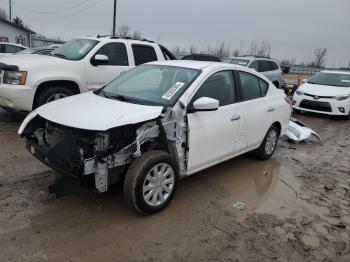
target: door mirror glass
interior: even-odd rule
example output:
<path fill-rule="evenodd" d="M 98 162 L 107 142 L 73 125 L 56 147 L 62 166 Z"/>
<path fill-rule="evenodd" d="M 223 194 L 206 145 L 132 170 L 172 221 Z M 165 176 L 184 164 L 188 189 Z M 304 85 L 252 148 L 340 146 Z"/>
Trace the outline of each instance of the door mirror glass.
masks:
<path fill-rule="evenodd" d="M 96 65 L 108 63 L 109 62 L 109 58 L 105 55 L 101 54 L 98 54 L 94 56 L 94 61 Z"/>
<path fill-rule="evenodd" d="M 219 101 L 215 99 L 207 97 L 202 97 L 198 99 L 193 103 L 193 109 L 196 111 L 214 111 L 218 109 L 219 105 Z"/>

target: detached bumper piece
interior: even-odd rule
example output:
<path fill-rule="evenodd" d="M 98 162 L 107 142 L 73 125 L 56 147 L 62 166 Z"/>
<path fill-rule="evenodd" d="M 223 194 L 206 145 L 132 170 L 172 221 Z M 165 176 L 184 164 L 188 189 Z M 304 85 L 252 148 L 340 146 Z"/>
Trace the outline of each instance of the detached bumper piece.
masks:
<path fill-rule="evenodd" d="M 287 128 L 286 135 L 289 139 L 297 143 L 308 139 L 312 136 L 316 137 L 321 143 L 322 145 L 322 141 L 319 135 L 314 131 L 303 123 L 293 118 L 291 118 L 289 124 Z"/>

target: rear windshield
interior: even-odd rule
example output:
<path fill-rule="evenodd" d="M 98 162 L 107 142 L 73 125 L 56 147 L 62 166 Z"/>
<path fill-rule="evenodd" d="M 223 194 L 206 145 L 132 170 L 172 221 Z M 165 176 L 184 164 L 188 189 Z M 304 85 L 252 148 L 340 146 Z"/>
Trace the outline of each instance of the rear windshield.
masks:
<path fill-rule="evenodd" d="M 329 72 L 321 72 L 312 77 L 308 82 L 308 83 L 322 85 L 334 86 L 343 87 L 350 87 L 350 74 L 333 73 Z"/>

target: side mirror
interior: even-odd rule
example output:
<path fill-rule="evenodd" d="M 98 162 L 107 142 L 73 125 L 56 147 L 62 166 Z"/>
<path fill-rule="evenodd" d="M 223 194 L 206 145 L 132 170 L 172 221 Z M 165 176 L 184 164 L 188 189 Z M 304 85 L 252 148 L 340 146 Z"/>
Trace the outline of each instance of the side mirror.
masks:
<path fill-rule="evenodd" d="M 219 101 L 215 99 L 207 97 L 202 97 L 198 99 L 193 103 L 193 107 L 194 111 L 214 111 L 218 109 L 219 105 Z"/>
<path fill-rule="evenodd" d="M 109 60 L 108 56 L 102 54 L 99 54 L 95 55 L 91 61 L 93 65 L 97 66 L 98 65 L 107 63 Z"/>

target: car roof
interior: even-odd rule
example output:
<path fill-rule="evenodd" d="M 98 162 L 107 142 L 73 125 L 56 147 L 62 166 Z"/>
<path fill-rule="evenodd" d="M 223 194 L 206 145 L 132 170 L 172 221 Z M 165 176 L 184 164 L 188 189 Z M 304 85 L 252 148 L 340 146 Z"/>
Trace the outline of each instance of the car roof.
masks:
<path fill-rule="evenodd" d="M 327 73 L 342 74 L 350 74 L 350 71 L 344 71 L 346 70 L 342 71 L 344 70 L 324 70 L 320 71 L 323 73 Z"/>
<path fill-rule="evenodd" d="M 158 44 L 153 41 L 147 40 L 148 39 L 139 38 L 125 37 L 121 37 L 115 36 L 117 37 L 109 36 L 100 36 L 96 37 L 89 36 L 85 37 L 78 37 L 75 39 L 89 39 L 98 41 L 103 42 L 114 42 L 112 41 L 119 42 L 129 42 L 131 41 L 135 43 L 144 44 L 146 43 L 150 45 L 154 44 Z"/>
<path fill-rule="evenodd" d="M 207 68 L 218 68 L 222 67 L 223 68 L 242 69 L 246 69 L 247 68 L 237 65 L 219 62 L 204 61 L 190 60 L 166 60 L 164 61 L 156 61 L 148 63 L 146 64 L 159 65 L 163 65 L 181 67 L 188 68 L 197 69 L 201 70 Z"/>
<path fill-rule="evenodd" d="M 228 57 L 228 59 L 237 59 L 250 60 L 248 61 L 253 60 L 264 60 L 276 62 L 276 60 L 272 58 L 267 57 L 255 56 L 250 56 L 246 55 L 248 56 L 236 56 Z"/>

